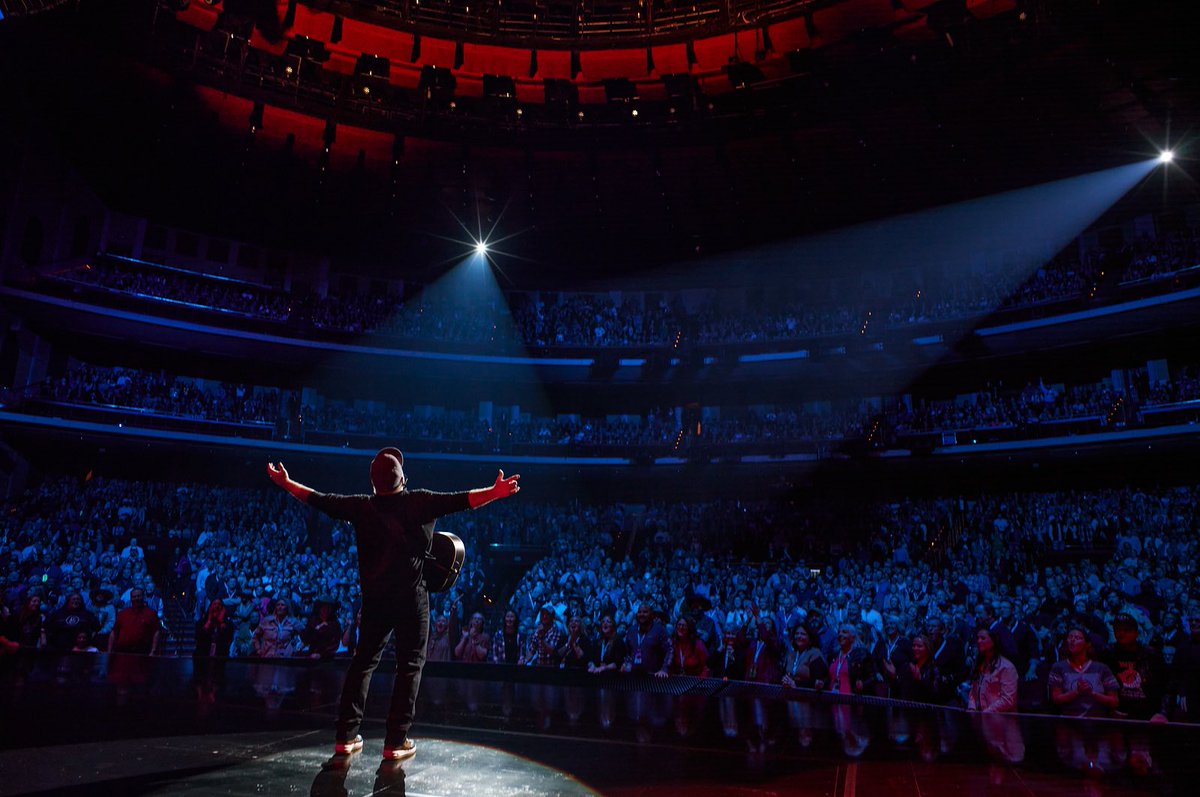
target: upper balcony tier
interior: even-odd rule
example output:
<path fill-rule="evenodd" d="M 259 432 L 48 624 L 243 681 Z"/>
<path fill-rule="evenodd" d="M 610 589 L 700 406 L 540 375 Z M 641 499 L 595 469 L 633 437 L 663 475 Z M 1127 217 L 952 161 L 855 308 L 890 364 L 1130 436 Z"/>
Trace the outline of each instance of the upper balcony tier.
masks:
<path fill-rule="evenodd" d="M 746 31 L 796 19 L 809 38 L 822 38 L 834 33 L 884 31 L 912 23 L 953 26 L 1004 15 L 1017 16 L 1018 4 L 1012 0 L 974 0 L 953 5 L 929 0 L 667 0 L 482 0 L 477 3 L 448 0 L 312 0 L 300 3 L 277 0 L 273 16 L 263 8 L 256 16 L 244 18 L 269 39 L 278 31 L 291 31 L 304 35 L 336 25 L 334 41 L 358 37 L 362 25 L 416 35 L 492 44 L 519 49 L 602 50 L 615 47 L 673 43 Z M 223 17 L 231 25 L 244 16 L 217 0 L 174 0 L 178 17 L 199 27 L 211 28 Z"/>
<path fill-rule="evenodd" d="M 861 294 L 843 294 L 847 305 L 798 293 L 791 301 L 752 293 L 706 298 L 701 292 L 513 293 L 489 305 L 445 305 L 416 290 L 403 296 L 296 297 L 280 288 L 170 268 L 141 261 L 108 257 L 45 272 L 30 282 L 14 282 L 2 289 L 6 304 L 38 334 L 120 339 L 159 349 L 200 350 L 226 358 L 257 359 L 282 371 L 308 368 L 323 359 L 340 368 L 419 373 L 456 382 L 508 384 L 524 380 L 550 384 L 579 383 L 618 389 L 631 385 L 692 384 L 730 391 L 740 385 L 797 378 L 861 380 L 991 356 L 1015 355 L 1194 327 L 1200 295 L 1197 268 L 1186 268 L 1148 278 L 1131 269 L 1131 279 L 1115 284 L 1059 282 L 1048 268 L 1045 289 L 1014 292 L 1015 301 L 972 299 L 964 284 L 919 287 L 909 296 L 882 290 L 868 302 Z"/>

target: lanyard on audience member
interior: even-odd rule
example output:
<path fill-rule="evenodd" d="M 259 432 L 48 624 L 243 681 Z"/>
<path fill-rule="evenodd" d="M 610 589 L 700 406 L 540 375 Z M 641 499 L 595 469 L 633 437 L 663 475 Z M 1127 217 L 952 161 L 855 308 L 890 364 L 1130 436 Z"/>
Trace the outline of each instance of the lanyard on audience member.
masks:
<path fill-rule="evenodd" d="M 946 645 L 948 640 L 943 640 L 943 641 L 934 655 L 933 658 L 936 662 L 937 657 L 939 656 Z"/>
<path fill-rule="evenodd" d="M 898 643 L 899 638 L 895 639 L 897 640 L 891 642 L 890 644 L 886 643 L 886 659 L 891 662 L 892 655 L 894 650 Z"/>
<path fill-rule="evenodd" d="M 601 641 L 600 648 L 600 662 L 601 664 L 605 663 L 604 660 L 607 649 L 611 645 L 611 641 Z"/>

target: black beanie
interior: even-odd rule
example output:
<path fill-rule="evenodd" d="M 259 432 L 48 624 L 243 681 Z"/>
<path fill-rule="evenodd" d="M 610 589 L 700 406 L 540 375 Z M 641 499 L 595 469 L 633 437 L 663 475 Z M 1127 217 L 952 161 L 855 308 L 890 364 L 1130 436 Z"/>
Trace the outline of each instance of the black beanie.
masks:
<path fill-rule="evenodd" d="M 403 483 L 403 455 L 400 450 L 393 447 L 388 447 L 379 451 L 371 463 L 370 476 L 372 484 L 377 494 L 389 494 L 399 491 Z"/>

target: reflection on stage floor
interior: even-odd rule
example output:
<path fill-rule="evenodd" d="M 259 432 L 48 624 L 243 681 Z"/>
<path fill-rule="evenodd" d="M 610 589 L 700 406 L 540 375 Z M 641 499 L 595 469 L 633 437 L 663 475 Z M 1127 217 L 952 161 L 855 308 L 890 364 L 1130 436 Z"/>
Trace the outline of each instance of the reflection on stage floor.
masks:
<path fill-rule="evenodd" d="M 382 667 L 374 681 L 364 729 L 366 749 L 353 756 L 332 756 L 332 718 L 345 663 L 227 661 L 105 656 L 57 657 L 28 654 L 0 668 L 0 794 L 135 794 L 490 795 L 949 794 L 1135 794 L 1188 791 L 1200 771 L 1200 728 L 1113 722 L 1079 722 L 1046 717 L 984 717 L 876 700 L 848 702 L 771 687 L 687 678 L 659 680 L 511 668 L 430 663 L 418 708 L 417 756 L 403 764 L 381 763 L 382 723 L 392 678 Z"/>

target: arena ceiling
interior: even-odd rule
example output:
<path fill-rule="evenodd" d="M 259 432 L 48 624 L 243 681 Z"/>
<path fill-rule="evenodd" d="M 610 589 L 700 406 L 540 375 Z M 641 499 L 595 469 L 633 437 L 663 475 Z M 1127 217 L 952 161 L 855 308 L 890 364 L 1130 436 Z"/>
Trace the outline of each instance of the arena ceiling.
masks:
<path fill-rule="evenodd" d="M 641 21 L 617 24 L 637 7 L 575 4 L 575 22 L 556 27 L 544 16 L 562 4 L 484 6 L 490 17 L 455 17 L 453 4 L 249 3 L 240 0 L 118 4 L 95 0 L 34 15 L 14 16 L 15 0 L 4 0 L 0 53 L 5 107 L 20 108 L 18 123 L 1 133 L 9 147 L 52 149 L 66 157 L 112 205 L 181 226 L 361 257 L 417 269 L 442 261 L 460 220 L 516 236 L 524 259 L 510 264 L 513 280 L 550 273 L 595 277 L 921 208 L 1138 160 L 1173 137 L 1185 146 L 1198 109 L 1189 46 L 1200 26 L 1175 3 L 1005 2 L 856 0 L 840 3 L 722 3 L 715 16 L 707 7 L 652 3 Z"/>

